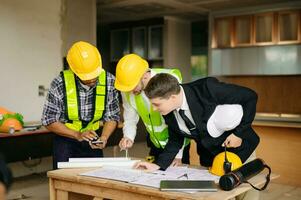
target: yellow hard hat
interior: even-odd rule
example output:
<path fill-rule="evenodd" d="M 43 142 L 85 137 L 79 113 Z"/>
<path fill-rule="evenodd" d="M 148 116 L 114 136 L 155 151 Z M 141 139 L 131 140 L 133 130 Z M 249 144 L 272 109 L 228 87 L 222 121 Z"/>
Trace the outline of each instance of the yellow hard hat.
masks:
<path fill-rule="evenodd" d="M 14 131 L 18 131 L 22 130 L 23 127 L 21 122 L 18 119 L 14 118 L 7 118 L 9 119 L 5 119 L 2 124 L 1 122 L 0 128 L 0 132 L 8 133 L 12 130 L 11 129 Z"/>
<path fill-rule="evenodd" d="M 96 47 L 86 42 L 80 41 L 75 43 L 74 43 L 70 49 L 69 50 L 67 56 L 67 60 L 70 67 L 73 72 L 82 80 L 90 80 L 95 78 L 99 76 L 99 75 L 102 71 L 102 67 L 101 56 L 99 52 Z"/>
<path fill-rule="evenodd" d="M 213 167 L 209 168 L 209 172 L 215 175 L 221 176 L 225 174 L 224 168 L 225 156 L 225 152 L 222 152 L 215 156 L 212 166 Z M 227 150 L 226 154 L 228 162 L 232 163 L 231 164 L 231 171 L 232 171 L 242 166 L 242 162 L 240 158 L 235 153 L 229 152 Z"/>
<path fill-rule="evenodd" d="M 148 62 L 139 56 L 135 54 L 129 54 L 122 57 L 117 64 L 116 71 L 116 73 L 115 88 L 121 91 L 126 92 L 133 90 L 137 85 L 145 72 L 146 72 L 149 67 Z"/>
<path fill-rule="evenodd" d="M 21 114 L 12 112 L 2 107 L 0 107 L 0 132 L 6 132 L 6 133 L 10 132 L 10 129 L 13 129 L 14 131 L 18 131 L 22 129 L 23 127 L 24 122 L 23 121 L 23 117 Z"/>

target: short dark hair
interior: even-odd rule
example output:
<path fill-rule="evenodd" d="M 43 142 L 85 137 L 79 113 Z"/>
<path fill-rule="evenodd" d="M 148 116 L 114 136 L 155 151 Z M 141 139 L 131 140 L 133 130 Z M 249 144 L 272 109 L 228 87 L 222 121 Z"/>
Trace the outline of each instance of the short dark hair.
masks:
<path fill-rule="evenodd" d="M 144 90 L 146 95 L 149 99 L 158 98 L 158 97 L 167 99 L 168 98 L 172 95 L 181 93 L 180 92 L 180 86 L 178 80 L 173 76 L 169 74 L 165 73 L 160 73 L 151 78 L 151 79 Z"/>

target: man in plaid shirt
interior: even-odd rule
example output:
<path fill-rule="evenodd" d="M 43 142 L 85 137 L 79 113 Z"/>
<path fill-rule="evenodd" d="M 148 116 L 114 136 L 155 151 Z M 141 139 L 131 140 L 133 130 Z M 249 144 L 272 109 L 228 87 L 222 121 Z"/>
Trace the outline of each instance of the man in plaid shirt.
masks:
<path fill-rule="evenodd" d="M 65 70 L 57 77 L 52 81 L 43 110 L 42 123 L 45 127 L 56 134 L 54 141 L 54 149 L 53 160 L 54 168 L 57 168 L 57 162 L 66 162 L 71 157 L 103 157 L 102 149 L 106 146 L 107 140 L 115 129 L 118 121 L 120 121 L 120 110 L 119 106 L 118 93 L 114 86 L 115 77 L 101 68 L 101 58 L 97 49 L 89 43 L 83 42 L 77 42 L 70 49 L 67 56 L 67 60 L 71 70 Z M 99 127 L 100 121 L 105 122 L 101 133 L 99 133 Z"/>

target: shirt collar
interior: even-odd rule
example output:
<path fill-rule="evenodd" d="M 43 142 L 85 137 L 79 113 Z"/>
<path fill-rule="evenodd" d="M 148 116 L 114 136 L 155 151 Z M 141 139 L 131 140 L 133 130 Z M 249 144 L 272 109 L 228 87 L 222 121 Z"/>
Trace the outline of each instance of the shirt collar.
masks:
<path fill-rule="evenodd" d="M 154 70 L 150 69 L 151 78 L 155 76 L 157 74 Z"/>
<path fill-rule="evenodd" d="M 180 92 L 183 94 L 183 100 L 180 108 L 177 109 L 178 112 L 180 109 L 185 110 L 189 110 L 189 108 L 186 97 L 185 93 L 182 86 L 180 86 L 181 90 Z"/>

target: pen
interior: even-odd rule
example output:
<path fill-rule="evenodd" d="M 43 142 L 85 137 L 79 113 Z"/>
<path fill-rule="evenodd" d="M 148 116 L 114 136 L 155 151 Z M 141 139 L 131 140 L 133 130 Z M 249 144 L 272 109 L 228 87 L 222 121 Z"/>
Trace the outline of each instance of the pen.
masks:
<path fill-rule="evenodd" d="M 188 181 L 188 174 L 186 173 L 182 175 L 176 178 L 179 179 L 183 177 L 185 177 Z"/>

